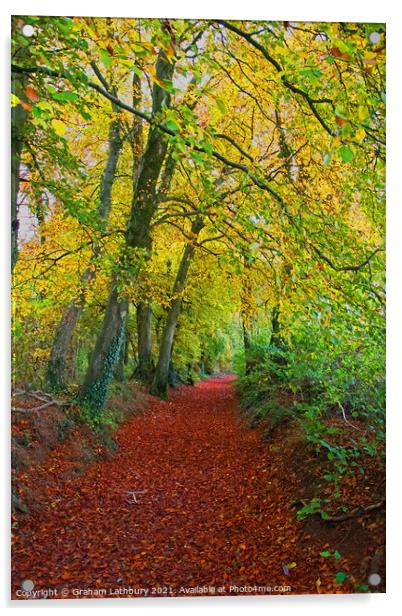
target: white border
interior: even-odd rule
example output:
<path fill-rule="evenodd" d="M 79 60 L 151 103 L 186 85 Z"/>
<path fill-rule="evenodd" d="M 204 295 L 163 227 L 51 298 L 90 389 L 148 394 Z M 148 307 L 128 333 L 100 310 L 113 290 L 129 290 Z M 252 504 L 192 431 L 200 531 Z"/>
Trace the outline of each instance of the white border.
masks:
<path fill-rule="evenodd" d="M 4 181 L 1 230 L 2 234 L 1 282 L 2 314 L 0 338 L 3 342 L 0 369 L 2 404 L 0 424 L 3 438 L 3 460 L 6 471 L 1 474 L 2 500 L 4 504 L 1 558 L 2 570 L 2 602 L 6 609 L 23 610 L 29 607 L 34 613 L 46 609 L 66 609 L 77 613 L 93 609 L 110 611 L 124 609 L 153 611 L 157 610 L 199 613 L 207 610 L 213 615 L 226 610 L 233 614 L 239 614 L 250 608 L 258 615 L 274 610 L 286 614 L 305 608 L 312 614 L 352 613 L 359 611 L 377 616 L 380 610 L 396 608 L 402 575 L 401 513 L 398 476 L 401 463 L 398 453 L 401 449 L 399 424 L 402 411 L 400 401 L 402 361 L 398 361 L 402 344 L 402 313 L 400 307 L 402 273 L 401 268 L 402 228 L 399 198 L 401 190 L 397 191 L 398 179 L 402 173 L 402 134 L 400 117 L 402 113 L 401 70 L 402 11 L 393 0 L 338 0 L 334 2 L 288 0 L 284 3 L 259 0 L 203 0 L 199 3 L 189 0 L 150 0 L 146 2 L 114 0 L 104 4 L 87 0 L 13 0 L 5 0 L 1 7 L 2 93 L 2 110 L 0 132 L 2 136 L 2 159 L 1 170 Z M 8 526 L 9 476 L 9 314 L 9 280 L 8 276 L 9 244 L 8 211 L 9 191 L 9 32 L 11 14 L 82 15 L 140 17 L 164 17 L 253 19 L 319 21 L 387 22 L 387 120 L 388 124 L 387 161 L 387 192 L 388 214 L 387 237 L 388 258 L 387 263 L 388 316 L 387 365 L 387 397 L 388 401 L 387 440 L 387 595 L 256 597 L 136 600 L 91 600 L 24 602 L 9 602 L 9 530 Z"/>

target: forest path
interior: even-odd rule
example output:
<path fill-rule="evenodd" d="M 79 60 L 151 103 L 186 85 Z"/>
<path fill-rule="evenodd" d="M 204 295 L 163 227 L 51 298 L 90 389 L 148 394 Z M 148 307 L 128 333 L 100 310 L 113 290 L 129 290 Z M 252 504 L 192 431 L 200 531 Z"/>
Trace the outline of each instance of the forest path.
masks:
<path fill-rule="evenodd" d="M 169 402 L 150 397 L 150 404 L 144 414 L 130 417 L 117 431 L 115 437 L 120 449 L 111 458 L 90 464 L 83 475 L 62 477 L 57 454 L 47 466 L 46 472 L 56 472 L 56 478 L 40 516 L 29 516 L 18 534 L 13 561 L 16 589 L 24 579 L 31 579 L 37 588 L 64 588 L 69 597 L 74 597 L 73 589 L 105 589 L 109 593 L 130 587 L 160 594 L 184 595 L 183 587 L 225 587 L 224 594 L 238 594 L 230 586 L 256 585 L 278 587 L 271 592 L 283 593 L 283 586 L 292 586 L 291 592 L 315 592 L 315 571 L 307 572 L 302 562 L 286 576 L 283 567 L 294 561 L 300 526 L 288 506 L 289 500 L 282 490 L 283 478 L 271 465 L 269 446 L 262 440 L 260 430 L 250 430 L 239 411 L 232 376 L 219 376 L 200 381 L 195 387 L 181 387 L 171 392 Z"/>

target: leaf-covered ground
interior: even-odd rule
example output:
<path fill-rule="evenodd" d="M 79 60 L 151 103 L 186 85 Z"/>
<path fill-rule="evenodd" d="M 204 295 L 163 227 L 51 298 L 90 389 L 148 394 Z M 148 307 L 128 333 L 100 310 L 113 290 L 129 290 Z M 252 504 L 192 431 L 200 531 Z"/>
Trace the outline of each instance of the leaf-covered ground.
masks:
<path fill-rule="evenodd" d="M 62 443 L 22 478 L 31 491 L 42 489 L 43 497 L 38 512 L 20 516 L 13 548 L 13 597 L 24 579 L 32 580 L 36 589 L 66 589 L 63 596 L 78 597 L 72 589 L 105 589 L 109 596 L 124 596 L 125 589 L 147 589 L 148 594 L 188 595 L 205 594 L 214 586 L 216 594 L 264 593 L 264 587 L 270 587 L 273 594 L 352 592 L 359 579 L 357 568 L 363 557 L 369 559 L 374 546 L 365 549 L 361 544 L 344 551 L 338 543 L 348 544 L 352 521 L 342 523 L 327 537 L 321 528 L 307 534 L 305 524 L 297 519 L 290 503 L 295 500 L 294 477 L 279 446 L 265 443 L 259 429 L 251 430 L 239 410 L 232 376 L 205 379 L 194 387 L 179 387 L 166 403 L 151 397 L 147 410 L 143 414 L 130 417 L 118 430 L 115 436 L 118 446 L 115 454 L 88 464 L 82 474 L 69 473 L 69 442 Z M 320 557 L 320 551 L 334 552 L 339 550 L 340 558 Z M 343 583 L 337 583 L 335 577 L 341 571 L 349 576 Z"/>

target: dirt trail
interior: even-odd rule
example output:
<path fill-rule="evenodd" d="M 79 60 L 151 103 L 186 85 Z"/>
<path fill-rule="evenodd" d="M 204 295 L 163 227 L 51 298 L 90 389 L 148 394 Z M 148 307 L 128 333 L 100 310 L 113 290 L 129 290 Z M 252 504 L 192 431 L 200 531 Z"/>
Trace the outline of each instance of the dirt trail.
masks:
<path fill-rule="evenodd" d="M 288 591 L 283 586 L 291 586 L 291 593 L 316 592 L 318 557 L 314 559 L 301 546 L 301 526 L 288 506 L 288 496 L 283 493 L 284 477 L 272 469 L 269 448 L 262 440 L 260 431 L 248 428 L 238 409 L 232 376 L 209 378 L 192 387 L 181 387 L 172 392 L 168 403 L 151 398 L 149 407 L 142 415 L 129 418 L 115 434 L 119 449 L 112 458 L 89 464 L 84 475 L 62 478 L 62 460 L 57 452 L 52 453 L 43 464 L 42 473 L 54 473 L 55 479 L 40 516 L 25 516 L 16 538 L 13 563 L 14 593 L 25 579 L 33 580 L 36 589 L 63 588 L 74 598 L 73 589 L 105 589 L 109 596 L 125 596 L 126 588 L 146 589 L 148 593 L 179 595 L 188 594 L 205 594 L 205 587 L 226 587 L 222 594 L 239 594 L 232 586 L 270 586 L 275 594 Z M 285 568 L 297 560 L 296 567 Z"/>

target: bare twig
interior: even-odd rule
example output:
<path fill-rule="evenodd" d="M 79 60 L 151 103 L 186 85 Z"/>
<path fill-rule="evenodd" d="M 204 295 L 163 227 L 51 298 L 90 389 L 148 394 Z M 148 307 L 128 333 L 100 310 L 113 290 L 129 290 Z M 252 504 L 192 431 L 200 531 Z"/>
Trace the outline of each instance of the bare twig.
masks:
<path fill-rule="evenodd" d="M 342 413 L 345 423 L 349 425 L 353 428 L 360 431 L 365 431 L 363 430 L 357 426 L 353 425 L 347 418 L 345 412 L 345 410 L 342 404 L 338 401 L 338 403 L 337 403 Z"/>

